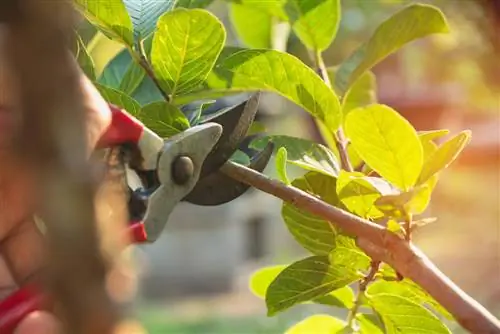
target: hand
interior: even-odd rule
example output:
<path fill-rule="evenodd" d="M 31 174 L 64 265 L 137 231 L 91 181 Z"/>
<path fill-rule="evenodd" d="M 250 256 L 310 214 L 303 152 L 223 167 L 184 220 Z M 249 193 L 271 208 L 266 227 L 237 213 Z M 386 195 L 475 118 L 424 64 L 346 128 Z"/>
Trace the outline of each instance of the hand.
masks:
<path fill-rule="evenodd" d="M 27 168 L 16 162 L 10 147 L 16 131 L 16 124 L 19 115 L 16 106 L 14 81 L 2 56 L 0 44 L 0 257 L 0 300 L 8 295 L 26 282 L 36 279 L 38 271 L 43 267 L 44 259 L 42 240 L 42 236 L 35 223 L 32 209 L 33 205 L 31 174 Z M 111 114 L 107 104 L 89 80 L 82 73 L 81 86 L 86 99 L 87 118 L 89 149 L 93 147 L 110 122 Z M 58 321 L 52 316 L 44 312 L 37 312 L 25 318 L 16 331 L 17 334 L 54 334 L 58 332 Z"/>

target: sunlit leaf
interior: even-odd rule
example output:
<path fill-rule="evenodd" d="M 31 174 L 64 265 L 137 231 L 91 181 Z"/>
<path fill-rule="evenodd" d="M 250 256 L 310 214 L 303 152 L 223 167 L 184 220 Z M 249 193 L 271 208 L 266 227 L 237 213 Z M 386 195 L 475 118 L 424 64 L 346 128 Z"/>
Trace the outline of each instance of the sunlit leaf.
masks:
<path fill-rule="evenodd" d="M 242 4 L 244 5 L 266 13 L 271 16 L 275 17 L 281 20 L 287 20 L 287 16 L 284 8 L 288 0 L 274 0 L 270 1 L 254 0 L 238 0 L 234 1 L 230 0 L 230 1 Z"/>
<path fill-rule="evenodd" d="M 346 321 L 324 314 L 319 314 L 310 316 L 294 325 L 292 327 L 285 331 L 285 334 L 330 334 L 340 333 L 346 325 Z"/>
<path fill-rule="evenodd" d="M 149 36 L 155 30 L 158 19 L 161 15 L 173 9 L 175 4 L 176 0 L 123 0 L 128 11 L 131 17 L 134 29 L 134 34 L 137 40 L 142 40 Z"/>
<path fill-rule="evenodd" d="M 358 321 L 360 331 L 359 334 L 384 334 L 383 328 L 383 324 L 379 323 L 378 319 L 375 316 L 366 314 L 358 314 L 356 317 L 357 323 Z"/>
<path fill-rule="evenodd" d="M 337 229 L 329 222 L 321 218 L 306 211 L 298 209 L 294 205 L 284 202 L 281 213 L 287 227 L 293 236 L 304 248 L 317 255 L 328 255 L 335 247 L 336 243 Z M 336 179 L 316 172 L 309 172 L 304 176 L 293 181 L 291 185 L 318 197 L 322 200 L 332 205 L 340 206 L 340 202 L 335 192 L 336 184 Z"/>
<path fill-rule="evenodd" d="M 394 220 L 390 219 L 387 223 L 387 229 L 392 232 L 397 233 L 402 232 L 403 230 L 401 224 Z"/>
<path fill-rule="evenodd" d="M 385 327 L 386 333 L 390 334 L 401 333 L 444 333 L 448 334 L 452 332 L 432 313 L 417 302 L 411 300 L 400 296 L 387 293 L 382 293 L 378 294 L 373 294 L 369 297 L 370 303 L 374 309 L 381 317 Z"/>
<path fill-rule="evenodd" d="M 176 103 L 184 103 L 199 99 L 220 97 L 227 94 L 254 91 L 264 91 L 276 93 L 293 102 L 327 125 L 333 131 L 339 127 L 341 118 L 340 105 L 337 97 L 334 93 L 321 79 L 315 72 L 296 57 L 281 51 L 256 49 L 249 50 L 236 48 L 225 48 L 213 71 L 208 77 L 204 87 L 197 92 L 178 98 Z"/>
<path fill-rule="evenodd" d="M 383 213 L 377 209 L 374 202 L 384 194 L 389 194 L 394 192 L 391 186 L 382 179 L 373 177 L 368 177 L 361 173 L 355 172 L 347 172 L 342 170 L 339 174 L 337 181 L 337 186 L 336 190 L 339 198 L 349 211 L 361 217 L 375 219 L 383 216 Z"/>
<path fill-rule="evenodd" d="M 177 134 L 189 128 L 189 122 L 183 113 L 176 107 L 166 102 L 154 102 L 143 107 L 140 113 L 139 118 L 147 127 L 163 138 L 167 138 Z"/>
<path fill-rule="evenodd" d="M 288 185 L 290 184 L 290 180 L 288 179 L 287 172 L 287 151 L 285 147 L 280 147 L 277 151 L 275 156 L 276 170 L 279 177 L 281 181 Z"/>
<path fill-rule="evenodd" d="M 428 140 L 435 140 L 445 136 L 449 133 L 449 130 L 445 129 L 440 129 L 440 130 L 420 131 L 418 131 L 418 134 L 421 139 Z"/>
<path fill-rule="evenodd" d="M 438 173 L 449 166 L 458 156 L 470 141 L 471 137 L 471 133 L 469 130 L 465 130 L 454 137 L 448 140 L 439 146 L 438 150 L 428 158 L 422 169 L 421 175 L 418 180 L 419 184 L 425 183 L 430 177 Z"/>
<path fill-rule="evenodd" d="M 258 149 L 262 149 L 266 146 L 268 142 L 272 142 L 276 150 L 283 147 L 287 150 L 287 162 L 295 165 L 310 171 L 313 171 L 332 176 L 336 176 L 340 168 L 337 160 L 334 154 L 326 147 L 318 143 L 299 138 L 281 135 L 273 135 L 269 136 L 264 136 L 253 141 L 251 145 Z"/>
<path fill-rule="evenodd" d="M 125 110 L 132 115 L 137 117 L 140 113 L 141 107 L 138 102 L 131 97 L 120 91 L 104 85 L 96 83 L 94 83 L 95 87 L 96 87 L 103 98 L 107 102 L 115 105 Z"/>
<path fill-rule="evenodd" d="M 409 190 L 416 182 L 422 169 L 423 161 L 423 149 L 416 131 L 409 122 L 398 113 L 386 105 L 376 104 L 353 110 L 345 117 L 345 131 L 353 147 L 360 156 L 371 168 L 388 181 L 403 190 Z"/>
<path fill-rule="evenodd" d="M 226 34 L 222 23 L 210 12 L 200 9 L 177 9 L 163 15 L 158 21 L 158 27 L 153 39 L 151 62 L 161 86 L 168 94 L 174 96 L 190 92 L 204 81 L 214 65 L 225 42 Z"/>
<path fill-rule="evenodd" d="M 263 49 L 272 49 L 272 41 L 273 17 L 264 11 L 256 9 L 251 6 L 241 4 L 236 2 L 230 4 L 229 11 L 231 21 L 239 38 L 247 47 Z"/>
<path fill-rule="evenodd" d="M 265 300 L 266 293 L 269 286 L 275 279 L 287 266 L 285 265 L 278 265 L 276 266 L 271 266 L 262 268 L 256 271 L 250 278 L 250 288 L 253 294 Z M 349 286 L 345 286 L 335 290 L 325 295 L 313 299 L 309 302 L 344 308 L 351 308 L 355 298 L 354 293 Z"/>
<path fill-rule="evenodd" d="M 108 37 L 112 39 L 123 43 L 132 46 L 134 41 L 133 36 L 133 28 L 131 19 L 122 0 L 109 0 L 105 1 L 85 0 L 75 0 L 76 6 L 91 23 L 98 28 Z"/>
<path fill-rule="evenodd" d="M 419 286 L 411 280 L 406 278 L 401 281 L 389 281 L 379 280 L 370 285 L 368 292 L 370 295 L 383 294 L 391 294 L 406 298 L 414 302 L 427 305 L 449 320 L 453 320 L 453 318 L 448 311 L 447 311 L 432 297 Z M 389 277 L 395 277 L 395 273 L 393 272 L 386 275 Z"/>
<path fill-rule="evenodd" d="M 285 10 L 294 31 L 303 44 L 309 49 L 315 51 L 323 51 L 329 47 L 336 35 L 339 25 L 341 15 L 340 10 L 340 0 L 286 0 Z"/>
<path fill-rule="evenodd" d="M 269 316 L 285 310 L 297 304 L 322 296 L 347 285 L 359 279 L 360 275 L 354 270 L 346 266 L 338 265 L 331 265 L 327 256 L 314 256 L 295 262 L 282 271 L 269 286 L 266 293 L 266 303 Z"/>
<path fill-rule="evenodd" d="M 333 266 L 344 266 L 348 267 L 353 270 L 362 271 L 367 269 L 370 265 L 371 259 L 356 246 L 354 239 L 348 237 L 342 236 L 338 236 L 336 242 L 334 249 L 330 252 L 329 257 L 330 264 Z"/>
<path fill-rule="evenodd" d="M 437 8 L 433 6 L 421 4 L 413 4 L 403 9 L 395 14 L 380 25 L 368 41 L 360 46 L 351 56 L 342 63 L 337 73 L 335 84 L 337 92 L 342 96 L 356 80 L 366 71 L 370 69 L 386 57 L 405 45 L 417 39 L 438 33 L 447 33 L 449 28 L 443 13 Z"/>
<path fill-rule="evenodd" d="M 430 156 L 431 156 L 437 151 L 438 147 L 433 141 L 426 136 L 419 135 L 420 140 L 422 145 L 423 152 L 424 164 Z"/>

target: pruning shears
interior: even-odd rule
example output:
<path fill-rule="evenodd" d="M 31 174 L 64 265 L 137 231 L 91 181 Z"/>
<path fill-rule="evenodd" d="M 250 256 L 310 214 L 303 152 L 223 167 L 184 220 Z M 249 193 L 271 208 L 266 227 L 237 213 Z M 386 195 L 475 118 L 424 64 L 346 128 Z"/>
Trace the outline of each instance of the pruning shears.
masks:
<path fill-rule="evenodd" d="M 179 202 L 184 201 L 197 205 L 210 206 L 227 203 L 239 197 L 247 191 L 250 187 L 221 174 L 219 170 L 242 144 L 258 109 L 259 93 L 232 107 L 226 112 L 215 116 L 172 137 L 164 140 L 131 115 L 114 105 L 110 105 L 112 116 L 111 124 L 98 143 L 98 149 L 113 147 L 134 148 L 139 154 L 139 158 L 126 163 L 128 191 L 128 205 L 130 221 L 126 232 L 133 243 L 140 244 L 154 242 L 160 237 L 172 211 Z M 50 309 L 51 305 L 49 298 L 43 295 L 36 285 L 31 284 L 22 287 L 0 302 L 0 333 L 10 334 L 25 316 L 34 311 Z M 248 167 L 261 172 L 266 166 L 273 152 L 273 147 L 270 143 L 266 148 L 253 156 Z"/>

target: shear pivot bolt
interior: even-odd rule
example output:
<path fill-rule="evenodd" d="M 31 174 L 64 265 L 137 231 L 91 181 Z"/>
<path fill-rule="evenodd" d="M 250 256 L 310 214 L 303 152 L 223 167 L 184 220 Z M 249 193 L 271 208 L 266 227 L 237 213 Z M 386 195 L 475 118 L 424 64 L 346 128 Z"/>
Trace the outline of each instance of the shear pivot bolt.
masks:
<path fill-rule="evenodd" d="M 192 160 L 187 156 L 178 156 L 174 161 L 172 167 L 172 175 L 174 182 L 180 185 L 187 183 L 194 173 L 194 165 Z"/>

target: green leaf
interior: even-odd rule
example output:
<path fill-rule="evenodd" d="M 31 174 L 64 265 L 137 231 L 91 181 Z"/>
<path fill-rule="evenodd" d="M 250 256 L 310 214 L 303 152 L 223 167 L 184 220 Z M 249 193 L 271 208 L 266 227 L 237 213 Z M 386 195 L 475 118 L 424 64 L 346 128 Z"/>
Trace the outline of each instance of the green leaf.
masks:
<path fill-rule="evenodd" d="M 109 38 L 131 46 L 134 44 L 132 21 L 122 0 L 108 0 L 104 2 L 103 1 L 87 0 L 75 0 L 76 6 L 91 23 L 98 28 Z"/>
<path fill-rule="evenodd" d="M 292 25 L 293 30 L 301 41 L 308 49 L 319 52 L 323 51 L 329 47 L 336 35 L 338 30 L 340 19 L 340 0 L 287 0 L 285 7 L 286 13 Z"/>
<path fill-rule="evenodd" d="M 379 280 L 371 284 L 368 289 L 368 295 L 387 294 L 391 294 L 406 298 L 414 302 L 422 305 L 425 304 L 429 306 L 443 316 L 449 320 L 453 320 L 453 318 L 449 312 L 445 309 L 432 297 L 419 286 L 409 279 L 406 278 L 401 281 L 389 281 Z M 393 273 L 389 273 L 389 278 L 396 275 Z"/>
<path fill-rule="evenodd" d="M 81 38 L 78 34 L 76 38 L 77 39 L 78 51 L 77 61 L 82 70 L 85 74 L 91 81 L 95 81 L 96 77 L 95 69 L 95 65 L 94 62 Z"/>
<path fill-rule="evenodd" d="M 143 40 L 154 32 L 159 17 L 166 12 L 171 11 L 175 4 L 176 0 L 123 0 L 128 11 L 131 17 L 134 29 L 134 35 L 137 40 Z"/>
<path fill-rule="evenodd" d="M 226 33 L 223 24 L 210 12 L 200 9 L 178 9 L 165 14 L 159 19 L 157 31 L 154 36 L 151 57 L 152 65 L 162 88 L 173 96 L 188 93 L 201 84 L 212 69 L 225 43 Z"/>
<path fill-rule="evenodd" d="M 403 228 L 402 228 L 401 224 L 394 220 L 390 219 L 387 223 L 387 229 L 392 232 L 396 233 L 403 232 Z"/>
<path fill-rule="evenodd" d="M 266 293 L 269 286 L 276 278 L 287 266 L 285 265 L 277 265 L 275 266 L 271 266 L 259 269 L 250 277 L 250 289 L 254 295 L 265 300 Z M 353 302 L 355 298 L 353 290 L 349 286 L 345 286 L 335 290 L 323 296 L 310 300 L 314 303 L 345 308 L 350 308 L 353 306 Z"/>
<path fill-rule="evenodd" d="M 110 87 L 118 89 L 128 70 L 130 66 L 134 63 L 132 59 L 128 50 L 124 48 L 124 50 L 118 53 L 106 66 L 98 79 L 99 83 Z"/>
<path fill-rule="evenodd" d="M 440 129 L 440 130 L 420 131 L 418 131 L 418 134 L 421 139 L 426 140 L 433 140 L 438 139 L 445 136 L 449 133 L 449 130 L 445 129 Z"/>
<path fill-rule="evenodd" d="M 185 116 L 178 108 L 166 102 L 154 102 L 143 107 L 139 115 L 139 119 L 150 129 L 163 138 L 167 138 L 177 134 L 191 127 L 188 120 Z"/>
<path fill-rule="evenodd" d="M 268 13 L 254 8 L 250 6 L 237 3 L 230 3 L 229 12 L 231 22 L 235 29 L 235 31 L 239 38 L 246 46 L 251 48 L 268 49 L 272 49 L 272 41 L 273 19 Z"/>
<path fill-rule="evenodd" d="M 131 97 L 122 92 L 98 83 L 93 83 L 98 90 L 104 99 L 104 100 L 121 108 L 125 110 L 132 115 L 136 117 L 140 114 L 141 107 L 138 102 Z"/>
<path fill-rule="evenodd" d="M 288 0 L 275 0 L 271 1 L 253 0 L 229 0 L 229 1 L 238 3 L 255 9 L 277 18 L 285 21 L 287 20 L 287 16 L 285 12 L 285 5 Z"/>
<path fill-rule="evenodd" d="M 334 93 L 321 79 L 315 72 L 296 57 L 283 52 L 272 50 L 249 50 L 234 48 L 226 48 L 223 52 L 211 74 L 207 78 L 206 87 L 195 93 L 178 99 L 177 103 L 183 103 L 202 98 L 213 98 L 232 93 L 255 91 L 266 91 L 276 93 L 295 103 L 313 116 L 322 121 L 333 131 L 339 127 L 341 118 L 340 105 L 337 97 Z"/>
<path fill-rule="evenodd" d="M 330 252 L 329 257 L 330 264 L 333 266 L 342 266 L 347 267 L 355 271 L 362 271 L 367 269 L 370 265 L 371 259 L 356 246 L 354 239 L 349 237 L 343 236 L 338 236 L 336 242 L 334 249 Z"/>
<path fill-rule="evenodd" d="M 337 187 L 336 189 L 338 197 L 351 213 L 353 213 L 361 217 L 374 219 L 382 217 L 383 213 L 375 207 L 375 201 L 384 194 L 389 194 L 394 192 L 391 186 L 382 179 L 373 177 L 368 177 L 361 173 L 355 172 L 347 172 L 342 170 L 339 174 L 337 181 Z"/>
<path fill-rule="evenodd" d="M 214 0 L 177 0 L 176 8 L 205 8 L 212 4 Z"/>
<path fill-rule="evenodd" d="M 373 295 L 369 297 L 372 306 L 382 319 L 387 333 L 389 334 L 398 333 L 452 333 L 437 317 L 428 310 L 419 304 L 408 299 L 396 295 L 385 293 Z"/>
<path fill-rule="evenodd" d="M 367 70 L 360 78 L 355 81 L 350 89 L 346 93 L 341 100 L 342 104 L 342 113 L 344 117 L 352 110 L 359 107 L 364 107 L 377 102 L 377 87 L 376 78 L 373 72 Z M 327 70 L 330 82 L 335 82 L 336 74 L 338 67 L 329 67 Z"/>
<path fill-rule="evenodd" d="M 250 164 L 250 157 L 244 152 L 240 150 L 236 150 L 230 158 L 231 161 L 246 166 Z"/>
<path fill-rule="evenodd" d="M 322 296 L 347 285 L 361 278 L 355 271 L 347 266 L 335 265 L 331 265 L 327 256 L 313 256 L 293 263 L 282 271 L 269 286 L 266 293 L 266 303 L 268 310 L 268 315 L 272 316 L 297 304 Z"/>
<path fill-rule="evenodd" d="M 287 154 L 286 158 L 289 163 L 298 166 L 307 170 L 316 172 L 331 176 L 336 176 L 340 169 L 337 159 L 334 154 L 329 149 L 322 145 L 308 140 L 282 135 L 273 135 L 269 136 L 265 136 L 252 141 L 251 146 L 258 149 L 262 149 L 270 142 L 274 143 L 275 150 L 282 148 L 286 149 Z"/>
<path fill-rule="evenodd" d="M 355 317 L 359 325 L 359 330 L 360 328 L 359 334 L 384 334 L 383 328 L 383 324 L 380 324 L 378 320 L 375 316 L 366 314 L 359 314 Z"/>
<path fill-rule="evenodd" d="M 458 156 L 470 141 L 471 137 L 471 133 L 468 129 L 459 133 L 459 134 L 440 145 L 437 151 L 428 158 L 422 169 L 421 175 L 418 180 L 418 184 L 421 184 L 427 181 L 431 177 L 449 166 Z"/>
<path fill-rule="evenodd" d="M 284 183 L 288 185 L 290 184 L 290 180 L 288 179 L 286 166 L 287 162 L 287 151 L 285 147 L 280 147 L 277 151 L 275 156 L 276 170 L 280 180 Z"/>
<path fill-rule="evenodd" d="M 284 202 L 281 213 L 287 227 L 292 235 L 304 248 L 317 255 L 328 255 L 336 246 L 337 229 L 329 222 L 321 218 L 306 211 L 298 209 L 294 205 Z M 292 182 L 292 186 L 319 197 L 322 200 L 332 205 L 339 206 L 341 205 L 335 191 L 336 185 L 336 179 L 316 172 L 309 172 L 301 178 L 296 179 Z"/>
<path fill-rule="evenodd" d="M 285 334 L 330 334 L 340 333 L 346 325 L 345 321 L 339 319 L 328 315 L 321 314 L 317 314 L 308 317 L 294 325 L 285 332 Z"/>
<path fill-rule="evenodd" d="M 137 89 L 145 78 L 146 74 L 142 67 L 134 62 L 132 62 L 129 66 L 124 75 L 120 84 L 119 89 L 128 94 L 133 94 Z"/>
<path fill-rule="evenodd" d="M 393 217 L 403 217 L 407 214 L 420 214 L 424 212 L 428 205 L 433 191 L 437 182 L 437 177 L 428 180 L 427 184 L 420 185 L 406 192 L 392 195 L 385 195 L 378 198 L 375 202 L 376 207 L 387 215 Z"/>
<path fill-rule="evenodd" d="M 398 113 L 386 105 L 375 104 L 370 106 L 353 110 L 346 116 L 345 127 L 346 134 L 357 153 L 369 166 L 385 179 L 403 190 L 409 190 L 416 182 L 420 174 L 423 163 L 423 149 L 417 134 L 415 130 L 409 122 Z"/>
<path fill-rule="evenodd" d="M 405 45 L 415 40 L 432 34 L 449 32 L 449 28 L 443 13 L 437 8 L 433 6 L 420 4 L 413 4 L 401 10 L 380 25 L 368 41 L 360 46 L 350 57 L 343 62 L 338 71 L 335 82 L 336 90 L 342 96 L 358 78 L 366 71 L 370 69 L 381 61 L 386 57 Z"/>

